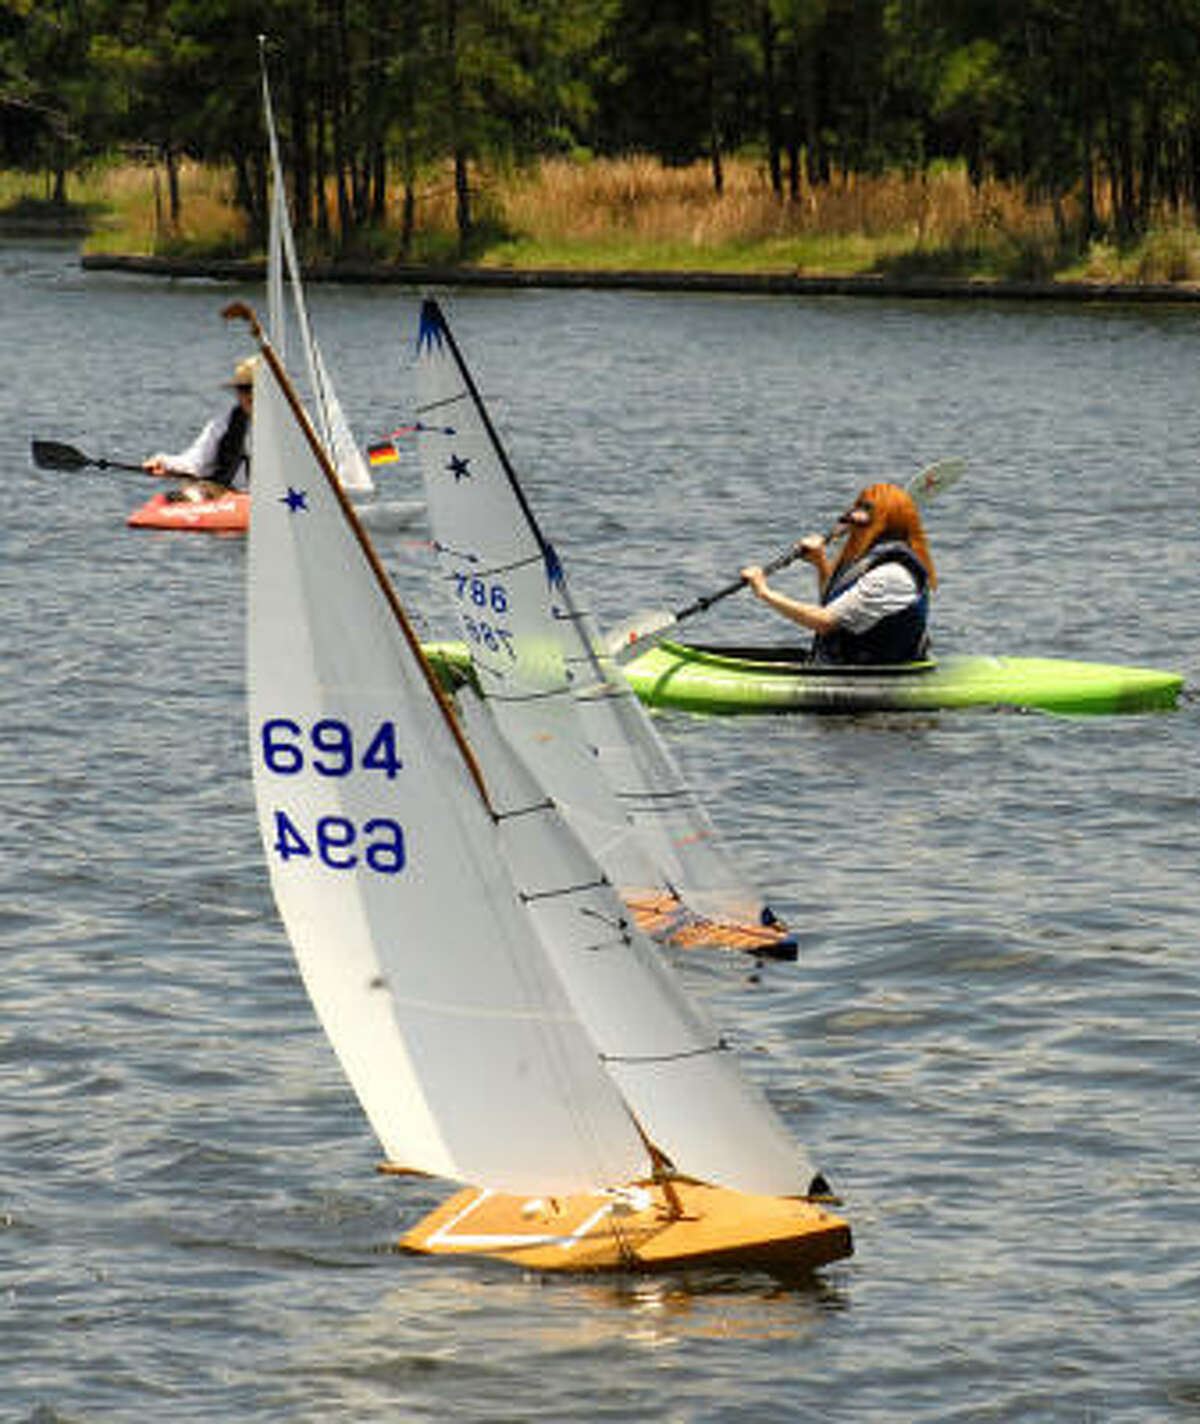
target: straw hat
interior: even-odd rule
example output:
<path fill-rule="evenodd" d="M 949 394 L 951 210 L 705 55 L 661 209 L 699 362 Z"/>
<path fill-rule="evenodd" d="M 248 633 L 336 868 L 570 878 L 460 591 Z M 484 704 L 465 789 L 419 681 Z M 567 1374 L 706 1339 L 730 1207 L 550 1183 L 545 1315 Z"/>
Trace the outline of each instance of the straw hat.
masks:
<path fill-rule="evenodd" d="M 251 356 L 239 361 L 235 368 L 233 380 L 226 384 L 226 388 L 235 390 L 242 387 L 251 387 L 259 359 L 255 356 Z"/>

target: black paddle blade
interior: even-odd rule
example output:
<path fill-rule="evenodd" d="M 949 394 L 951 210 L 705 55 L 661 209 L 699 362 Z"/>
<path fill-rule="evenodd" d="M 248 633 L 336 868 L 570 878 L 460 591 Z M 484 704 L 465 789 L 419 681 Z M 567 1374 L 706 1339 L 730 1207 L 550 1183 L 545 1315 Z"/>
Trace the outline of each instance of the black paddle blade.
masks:
<path fill-rule="evenodd" d="M 32 440 L 32 459 L 39 468 L 63 471 L 77 470 L 85 468 L 94 463 L 90 458 L 74 447 L 60 442 L 41 440 Z"/>

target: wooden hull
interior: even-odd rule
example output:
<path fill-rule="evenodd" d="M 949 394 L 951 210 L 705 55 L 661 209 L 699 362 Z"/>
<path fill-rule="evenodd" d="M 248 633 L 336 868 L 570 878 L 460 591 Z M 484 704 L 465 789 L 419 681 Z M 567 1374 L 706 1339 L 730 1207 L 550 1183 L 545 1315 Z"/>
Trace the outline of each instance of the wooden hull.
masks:
<path fill-rule="evenodd" d="M 733 949 L 764 959 L 794 962 L 798 956 L 797 936 L 781 923 L 763 924 L 706 919 L 691 912 L 678 900 L 670 896 L 645 894 L 626 897 L 626 902 L 639 928 L 653 938 L 683 949 L 708 948 Z"/>
<path fill-rule="evenodd" d="M 621 1193 L 530 1199 L 471 1187 L 458 1192 L 409 1231 L 400 1243 L 403 1248 L 425 1254 L 486 1257 L 503 1260 L 530 1270 L 583 1272 L 681 1269 L 692 1265 L 803 1271 L 816 1269 L 853 1254 L 850 1225 L 820 1204 L 797 1198 L 762 1197 L 680 1180 L 670 1186 L 674 1209 L 661 1185 L 637 1185 Z"/>
<path fill-rule="evenodd" d="M 170 499 L 166 494 L 157 493 L 127 519 L 127 526 L 137 528 L 170 529 L 222 533 L 246 533 L 249 527 L 250 495 L 237 491 L 232 491 L 215 499 Z"/>

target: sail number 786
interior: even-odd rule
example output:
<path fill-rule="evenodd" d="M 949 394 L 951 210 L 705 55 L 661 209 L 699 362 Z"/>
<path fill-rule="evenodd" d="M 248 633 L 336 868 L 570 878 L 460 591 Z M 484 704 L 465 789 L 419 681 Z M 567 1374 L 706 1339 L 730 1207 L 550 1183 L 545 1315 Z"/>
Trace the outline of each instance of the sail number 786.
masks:
<path fill-rule="evenodd" d="M 511 631 L 502 625 L 508 614 L 510 607 L 508 591 L 503 584 L 461 572 L 452 574 L 455 594 L 461 605 L 459 611 L 464 630 L 470 641 L 491 652 L 506 652 L 511 660 L 516 658 Z"/>
<path fill-rule="evenodd" d="M 365 736 L 357 736 L 348 724 L 336 718 L 317 719 L 307 728 L 287 717 L 264 720 L 260 729 L 259 750 L 265 769 L 275 775 L 289 777 L 308 772 L 327 778 L 343 778 L 359 773 L 372 773 L 392 781 L 403 768 L 394 723 L 382 721 Z M 404 832 L 400 825 L 390 817 L 372 816 L 359 825 L 352 817 L 326 814 L 303 826 L 294 815 L 279 809 L 274 811 L 274 838 L 271 847 L 282 861 L 313 857 L 330 870 L 340 871 L 361 868 L 383 874 L 397 874 L 406 864 Z"/>

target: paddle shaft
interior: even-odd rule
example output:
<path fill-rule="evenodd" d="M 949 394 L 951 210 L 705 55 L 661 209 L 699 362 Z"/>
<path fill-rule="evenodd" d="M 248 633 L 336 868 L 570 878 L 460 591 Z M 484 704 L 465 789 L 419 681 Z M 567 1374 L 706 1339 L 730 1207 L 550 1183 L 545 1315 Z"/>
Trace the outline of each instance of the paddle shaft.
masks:
<path fill-rule="evenodd" d="M 689 605 L 675 612 L 673 619 L 677 622 L 705 611 L 714 604 L 735 593 L 747 585 L 745 578 L 739 575 L 737 579 L 710 594 L 699 597 Z M 764 574 L 769 576 L 782 570 L 801 556 L 801 547 L 797 544 L 762 567 Z M 836 526 L 825 535 L 825 542 L 829 543 L 839 531 L 840 527 Z"/>
<path fill-rule="evenodd" d="M 113 469 L 135 472 L 144 474 L 148 473 L 141 464 L 111 460 L 99 458 L 89 463 L 102 470 Z M 180 478 L 191 478 L 180 473 Z"/>

